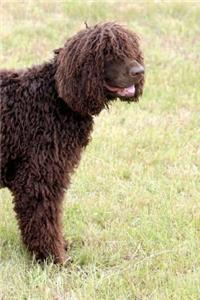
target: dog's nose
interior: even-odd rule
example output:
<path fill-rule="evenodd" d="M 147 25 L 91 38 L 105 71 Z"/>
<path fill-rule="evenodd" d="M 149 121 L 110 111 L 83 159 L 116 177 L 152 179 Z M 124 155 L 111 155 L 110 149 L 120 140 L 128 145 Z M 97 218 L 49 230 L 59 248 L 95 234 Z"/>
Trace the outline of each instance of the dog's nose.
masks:
<path fill-rule="evenodd" d="M 132 67 L 131 67 L 130 71 L 130 75 L 134 77 L 134 76 L 142 74 L 144 74 L 144 70 L 145 71 L 143 66 L 139 64 L 136 65 Z"/>

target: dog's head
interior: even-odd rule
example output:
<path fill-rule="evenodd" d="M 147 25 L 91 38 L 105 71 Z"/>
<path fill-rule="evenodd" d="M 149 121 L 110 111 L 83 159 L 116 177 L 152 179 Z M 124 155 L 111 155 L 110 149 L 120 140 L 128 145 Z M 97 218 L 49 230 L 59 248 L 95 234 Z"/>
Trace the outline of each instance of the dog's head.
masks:
<path fill-rule="evenodd" d="M 57 60 L 56 83 L 59 95 L 73 110 L 83 114 L 97 115 L 103 108 L 107 107 L 110 101 L 117 98 L 127 101 L 137 101 L 142 94 L 144 82 L 144 69 L 143 56 L 139 46 L 139 40 L 136 34 L 115 23 L 110 22 L 102 24 L 99 24 L 81 31 L 67 41 L 64 47 L 57 52 Z"/>

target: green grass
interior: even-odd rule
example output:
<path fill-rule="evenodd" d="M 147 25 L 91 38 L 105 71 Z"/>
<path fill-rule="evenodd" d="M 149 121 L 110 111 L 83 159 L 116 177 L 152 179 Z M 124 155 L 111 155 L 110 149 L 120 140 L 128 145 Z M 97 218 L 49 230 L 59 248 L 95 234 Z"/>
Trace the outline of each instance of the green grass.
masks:
<path fill-rule="evenodd" d="M 168 4 L 163 2 L 109 1 L 27 1 L 16 2 L 2 0 L 0 6 L 0 34 L 1 38 L 0 59 L 1 67 L 13 67 L 20 68 L 43 62 L 52 56 L 52 50 L 61 46 L 67 37 L 84 27 L 84 20 L 90 25 L 100 21 L 115 20 L 126 24 L 142 36 L 142 46 L 144 50 L 147 73 L 146 86 L 143 98 L 139 104 L 115 103 L 109 111 L 104 111 L 97 117 L 92 141 L 85 152 L 79 168 L 73 178 L 71 187 L 66 196 L 63 221 L 65 233 L 71 243 L 69 254 L 74 260 L 68 268 L 60 268 L 51 264 L 42 267 L 33 262 L 22 245 L 12 206 L 11 196 L 7 189 L 1 190 L 0 209 L 0 299 L 10 300 L 33 299 L 50 300 L 75 299 L 158 300 L 178 299 L 183 300 L 200 300 L 200 125 L 200 98 L 199 94 L 200 80 L 199 72 L 200 60 L 200 28 L 199 24 L 200 4 L 177 2 Z"/>

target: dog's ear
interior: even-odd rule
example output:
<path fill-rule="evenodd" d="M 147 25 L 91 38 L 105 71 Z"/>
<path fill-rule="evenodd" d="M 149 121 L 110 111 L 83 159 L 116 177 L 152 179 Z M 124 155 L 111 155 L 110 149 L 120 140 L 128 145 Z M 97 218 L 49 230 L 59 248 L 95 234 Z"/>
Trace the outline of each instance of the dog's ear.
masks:
<path fill-rule="evenodd" d="M 97 114 L 104 108 L 106 100 L 105 98 L 103 84 L 103 71 L 104 67 L 103 56 L 97 58 L 95 54 L 91 51 L 87 51 L 87 50 L 81 38 L 72 38 L 66 43 L 65 47 L 59 50 L 57 57 L 57 68 L 55 77 L 56 81 L 56 84 L 59 96 L 66 102 L 71 109 L 84 115 L 86 114 L 95 115 Z"/>

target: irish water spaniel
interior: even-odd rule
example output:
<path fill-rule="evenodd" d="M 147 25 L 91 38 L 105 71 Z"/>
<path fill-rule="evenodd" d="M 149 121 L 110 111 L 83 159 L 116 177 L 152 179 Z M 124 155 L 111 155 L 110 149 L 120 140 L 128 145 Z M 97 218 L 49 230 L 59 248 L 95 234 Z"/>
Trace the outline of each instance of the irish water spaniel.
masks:
<path fill-rule="evenodd" d="M 62 202 L 65 189 L 69 186 L 71 174 L 78 165 L 82 151 L 89 142 L 93 124 L 93 119 L 116 98 L 129 102 L 137 101 L 142 92 L 144 83 L 144 71 L 143 56 L 139 46 L 139 41 L 137 35 L 124 27 L 113 22 L 109 22 L 84 29 L 66 41 L 64 47 L 54 51 L 54 58 L 49 62 L 23 70 L 0 70 L 1 125 L 1 162 L 1 187 L 8 187 L 13 195 L 14 207 L 24 243 L 30 252 L 41 262 L 52 256 L 54 263 L 64 263 L 66 258 L 65 254 L 66 246 L 61 227 Z"/>

